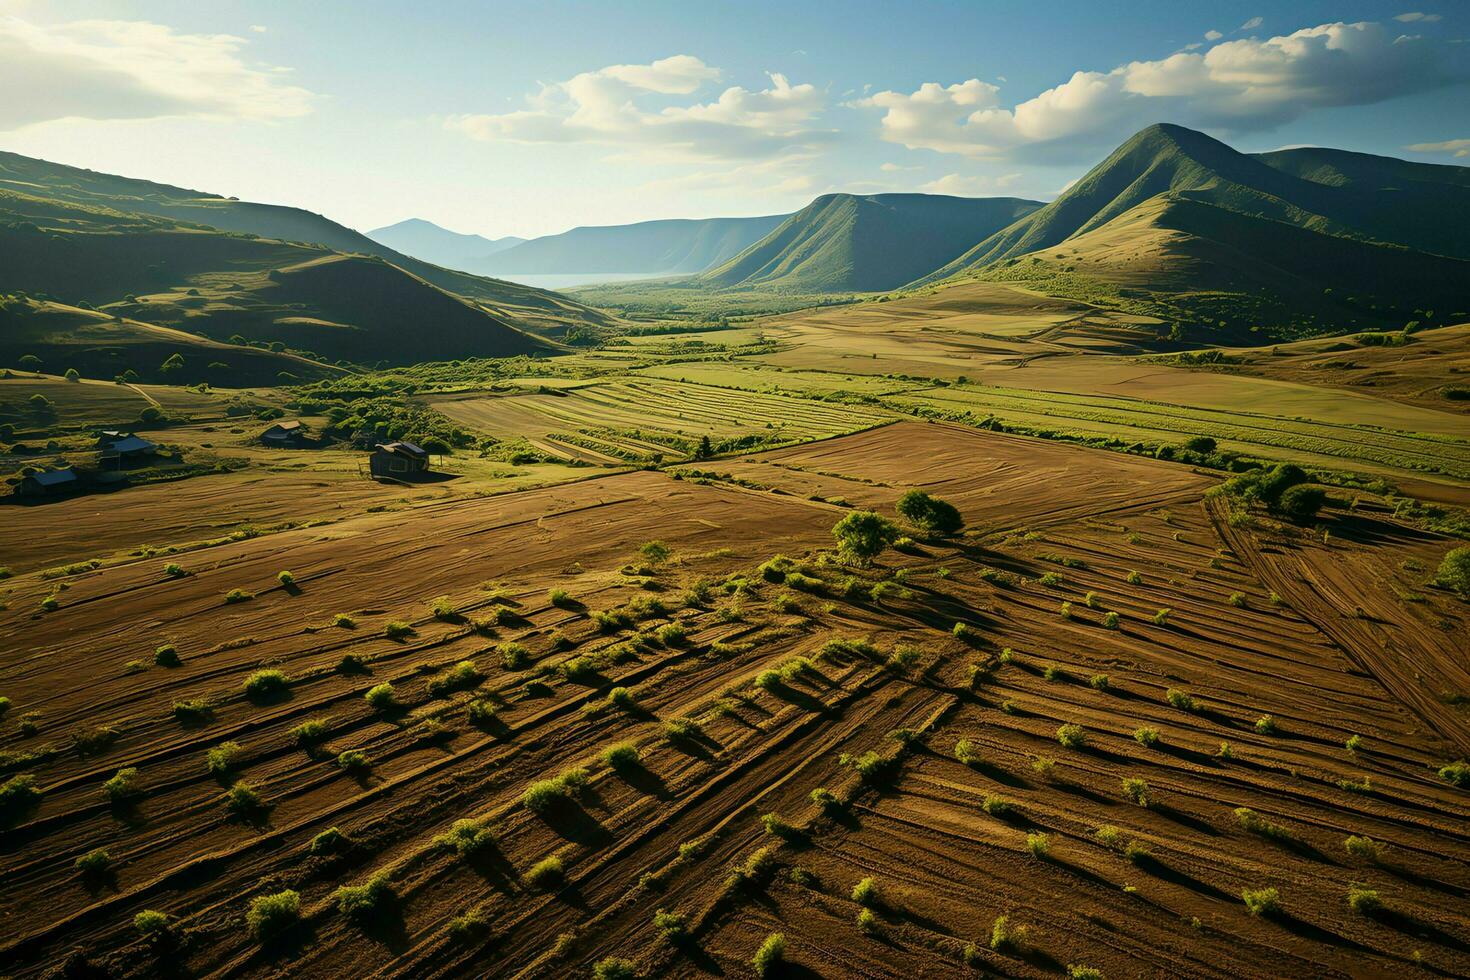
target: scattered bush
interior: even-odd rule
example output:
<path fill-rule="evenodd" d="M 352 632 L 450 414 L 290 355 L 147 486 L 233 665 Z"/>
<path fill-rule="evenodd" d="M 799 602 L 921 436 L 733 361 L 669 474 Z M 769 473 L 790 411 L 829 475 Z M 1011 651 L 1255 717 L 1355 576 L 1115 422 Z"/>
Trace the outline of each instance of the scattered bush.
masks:
<path fill-rule="evenodd" d="M 363 775 L 371 770 L 371 760 L 366 752 L 359 750 L 347 750 L 340 753 L 337 758 L 337 763 L 341 769 L 353 775 Z"/>
<path fill-rule="evenodd" d="M 564 866 L 562 861 L 559 857 L 552 855 L 539 862 L 527 871 L 524 876 L 526 882 L 530 887 L 540 890 L 550 890 L 559 886 L 564 880 Z"/>
<path fill-rule="evenodd" d="M 1361 736 L 1357 734 L 1353 734 L 1346 739 L 1344 745 L 1346 751 L 1356 755 L 1363 745 L 1363 740 Z"/>
<path fill-rule="evenodd" d="M 1119 628 L 1120 618 L 1118 612 L 1109 611 L 1102 616 L 1101 625 L 1105 628 L 1111 630 L 1116 630 Z"/>
<path fill-rule="evenodd" d="M 76 858 L 74 862 L 75 869 L 84 876 L 95 878 L 103 876 L 110 869 L 111 861 L 109 852 L 104 848 L 96 848 Z"/>
<path fill-rule="evenodd" d="M 384 682 L 369 689 L 364 695 L 364 699 L 371 707 L 380 712 L 387 712 L 397 708 L 396 693 L 391 683 Z"/>
<path fill-rule="evenodd" d="M 1274 888 L 1264 888 L 1260 889 L 1242 889 L 1242 898 L 1250 914 L 1259 917 L 1270 917 L 1280 914 L 1282 907 L 1278 890 Z"/>
<path fill-rule="evenodd" d="M 687 937 L 687 919 L 683 914 L 671 912 L 659 907 L 653 917 L 653 924 L 667 942 L 677 943 Z"/>
<path fill-rule="evenodd" d="M 1057 741 L 1064 747 L 1071 748 L 1083 748 L 1086 742 L 1086 732 L 1081 726 L 1068 723 L 1059 727 L 1056 732 Z"/>
<path fill-rule="evenodd" d="M 289 587 L 293 586 L 295 582 L 294 575 L 290 570 L 283 570 L 277 574 L 278 583 L 283 587 Z"/>
<path fill-rule="evenodd" d="M 896 511 L 909 522 L 928 531 L 947 535 L 957 533 L 963 526 L 963 520 L 958 510 L 952 505 L 921 490 L 914 489 L 906 492 L 900 497 L 895 506 Z"/>
<path fill-rule="evenodd" d="M 1145 808 L 1150 805 L 1149 789 L 1145 780 L 1137 777 L 1124 777 L 1122 781 L 1122 787 L 1125 794 L 1134 804 Z"/>
<path fill-rule="evenodd" d="M 1024 948 L 1027 930 L 1024 926 L 1012 926 L 1007 916 L 999 916 L 994 921 L 989 945 L 991 949 L 998 952 L 1015 951 Z"/>
<path fill-rule="evenodd" d="M 867 563 L 900 537 L 899 529 L 890 521 L 871 511 L 856 511 L 845 516 L 833 527 L 832 533 L 838 544 L 840 552 L 847 557 L 860 563 Z"/>
<path fill-rule="evenodd" d="M 491 832 L 476 819 L 461 819 L 455 821 L 449 831 L 435 838 L 435 845 L 456 851 L 461 858 L 469 859 L 494 846 L 495 841 Z"/>
<path fill-rule="evenodd" d="M 484 679 L 484 675 L 480 671 L 474 661 L 466 660 L 457 663 L 441 676 L 433 679 L 428 685 L 428 691 L 432 696 L 442 697 L 455 692 L 469 690 L 479 685 Z"/>
<path fill-rule="evenodd" d="M 356 622 L 350 615 L 339 613 L 334 615 L 332 623 L 335 627 L 347 629 L 352 629 L 356 627 Z"/>
<path fill-rule="evenodd" d="M 217 777 L 223 777 L 229 775 L 236 767 L 243 750 L 239 743 L 232 741 L 226 741 L 208 750 L 206 756 L 206 768 L 209 773 Z"/>
<path fill-rule="evenodd" d="M 43 792 L 36 787 L 35 777 L 28 773 L 14 776 L 0 784 L 0 816 L 7 817 L 18 813 L 39 802 Z"/>
<path fill-rule="evenodd" d="M 359 676 L 369 674 L 371 671 L 365 660 L 358 655 L 349 653 L 344 655 L 340 660 L 336 669 L 338 673 L 347 676 Z"/>
<path fill-rule="evenodd" d="M 194 699 L 189 701 L 177 702 L 172 707 L 173 716 L 183 725 L 202 725 L 213 719 L 213 708 L 208 702 L 200 699 Z"/>
<path fill-rule="evenodd" d="M 634 980 L 638 974 L 635 964 L 628 960 L 616 957 L 608 957 L 599 961 L 594 965 L 592 974 L 593 980 Z"/>
<path fill-rule="evenodd" d="M 1247 831 L 1262 836 L 1283 840 L 1293 840 L 1294 836 L 1288 829 L 1263 817 L 1248 807 L 1238 807 L 1233 811 L 1240 826 Z"/>
<path fill-rule="evenodd" d="M 245 782 L 236 782 L 225 794 L 226 807 L 235 817 L 249 821 L 256 819 L 267 809 L 265 802 L 253 785 Z"/>
<path fill-rule="evenodd" d="M 784 961 L 786 945 L 784 934 L 778 932 L 770 934 L 758 949 L 751 962 L 757 976 L 764 978 L 774 971 L 777 966 Z"/>
<path fill-rule="evenodd" d="M 308 846 L 309 853 L 315 856 L 337 856 L 346 852 L 351 847 L 351 839 L 338 828 L 334 826 L 315 835 Z"/>
<path fill-rule="evenodd" d="M 411 624 L 405 621 L 398 620 L 387 623 L 383 631 L 387 637 L 395 640 L 404 638 L 412 634 L 415 631 Z"/>
<path fill-rule="evenodd" d="M 386 870 L 373 874 L 363 885 L 339 887 L 334 896 L 338 910 L 342 915 L 360 926 L 371 922 L 374 918 L 383 913 L 390 904 L 396 900 L 396 894 Z"/>
<path fill-rule="evenodd" d="M 976 766 L 982 764 L 982 756 L 978 748 L 968 740 L 962 739 L 955 744 L 954 753 L 957 760 L 966 766 Z"/>
<path fill-rule="evenodd" d="M 547 595 L 549 603 L 556 607 L 566 609 L 575 608 L 581 605 L 571 594 L 566 588 L 554 588 L 549 590 Z"/>
<path fill-rule="evenodd" d="M 1099 673 L 1091 676 L 1088 682 L 1090 687 L 1095 690 L 1102 691 L 1108 690 L 1110 686 L 1110 678 L 1108 674 Z"/>
<path fill-rule="evenodd" d="M 454 622 L 460 619 L 459 609 L 450 597 L 445 594 L 434 599 L 431 604 L 431 614 L 441 621 Z"/>
<path fill-rule="evenodd" d="M 1166 701 L 1175 708 L 1189 712 L 1199 712 L 1199 706 L 1192 695 L 1177 689 L 1170 688 L 1166 692 Z"/>
<path fill-rule="evenodd" d="M 168 644 L 156 648 L 154 656 L 154 664 L 169 668 L 175 668 L 181 666 L 181 661 L 175 646 Z"/>
<path fill-rule="evenodd" d="M 292 742 L 303 748 L 310 748 L 326 740 L 329 733 L 329 726 L 325 719 L 310 719 L 291 729 L 288 734 Z"/>
<path fill-rule="evenodd" d="M 1305 524 L 1312 520 L 1326 501 L 1326 492 L 1321 487 L 1302 485 L 1289 487 L 1282 493 L 1277 508 L 1279 513 L 1294 523 Z"/>
<path fill-rule="evenodd" d="M 864 908 L 859 911 L 857 918 L 858 929 L 866 935 L 874 935 L 878 934 L 881 928 L 880 920 L 871 910 Z"/>
<path fill-rule="evenodd" d="M 1470 596 L 1470 547 L 1458 547 L 1445 554 L 1437 569 L 1435 583 L 1443 587 L 1454 590 L 1464 596 Z"/>
<path fill-rule="evenodd" d="M 1269 714 L 1264 714 L 1254 723 L 1254 728 L 1257 733 L 1263 735 L 1271 735 L 1276 733 L 1278 729 L 1274 717 Z"/>
<path fill-rule="evenodd" d="M 250 600 L 255 597 L 253 593 L 238 588 L 234 588 L 224 596 L 225 603 L 232 604 Z"/>
<path fill-rule="evenodd" d="M 1348 906 L 1355 912 L 1362 915 L 1372 915 L 1383 910 L 1383 905 L 1379 893 L 1375 890 L 1359 885 L 1355 885 L 1350 888 L 1347 897 Z"/>
<path fill-rule="evenodd" d="M 177 563 L 167 563 L 164 567 L 164 574 L 170 577 L 184 577 L 189 573 Z"/>
<path fill-rule="evenodd" d="M 1033 857 L 1044 860 L 1049 857 L 1050 842 L 1048 834 L 1040 832 L 1027 833 L 1026 840 L 1026 847 Z"/>
<path fill-rule="evenodd" d="M 103 784 L 104 793 L 113 802 L 124 802 L 134 799 L 143 794 L 140 784 L 140 771 L 135 767 L 127 767 L 120 770 Z"/>
<path fill-rule="evenodd" d="M 279 670 L 268 669 L 255 672 L 245 681 L 243 688 L 246 696 L 254 700 L 264 700 L 279 696 L 289 688 L 289 677 Z"/>
<path fill-rule="evenodd" d="M 1172 612 L 1170 608 L 1161 608 L 1152 616 L 1152 621 L 1154 625 L 1162 627 L 1167 626 L 1168 619 Z"/>
<path fill-rule="evenodd" d="M 300 921 L 300 894 L 293 890 L 284 890 L 273 894 L 258 896 L 253 900 L 247 913 L 247 924 L 253 936 L 259 941 L 264 943 L 278 937 Z"/>
<path fill-rule="evenodd" d="M 677 743 L 689 743 L 697 740 L 702 734 L 702 729 L 697 720 L 686 717 L 667 719 L 663 725 L 663 731 L 665 736 L 669 741 Z"/>
<path fill-rule="evenodd" d="M 1151 727 L 1140 727 L 1134 731 L 1133 736 L 1138 743 L 1146 747 L 1153 747 L 1159 742 L 1160 736 L 1157 730 Z"/>
<path fill-rule="evenodd" d="M 1376 862 L 1380 856 L 1381 848 L 1378 842 L 1368 836 L 1351 835 L 1344 839 L 1344 849 L 1352 856 Z"/>
<path fill-rule="evenodd" d="M 640 764 L 640 754 L 638 748 L 631 742 L 621 742 L 613 745 L 604 750 L 601 757 L 604 763 L 615 771 L 626 772 L 636 770 Z"/>
<path fill-rule="evenodd" d="M 154 910 L 143 910 L 136 914 L 133 921 L 134 927 L 138 933 L 146 938 L 157 938 L 167 931 L 169 924 L 169 918 L 165 913 Z"/>
<path fill-rule="evenodd" d="M 1464 760 L 1460 760 L 1445 765 L 1438 770 L 1438 777 L 1456 787 L 1470 787 L 1470 764 Z"/>
<path fill-rule="evenodd" d="M 487 699 L 481 698 L 470 701 L 466 708 L 468 721 L 477 727 L 484 728 L 491 726 L 495 722 L 497 709 L 494 703 Z"/>
<path fill-rule="evenodd" d="M 1068 964 L 1067 969 L 1068 980 L 1104 980 L 1104 974 L 1100 969 L 1079 964 Z"/>
<path fill-rule="evenodd" d="M 521 800 L 522 804 L 535 813 L 545 813 L 561 801 L 573 795 L 586 785 L 588 777 L 586 770 L 578 768 L 569 768 L 555 778 L 533 782 L 523 794 Z"/>

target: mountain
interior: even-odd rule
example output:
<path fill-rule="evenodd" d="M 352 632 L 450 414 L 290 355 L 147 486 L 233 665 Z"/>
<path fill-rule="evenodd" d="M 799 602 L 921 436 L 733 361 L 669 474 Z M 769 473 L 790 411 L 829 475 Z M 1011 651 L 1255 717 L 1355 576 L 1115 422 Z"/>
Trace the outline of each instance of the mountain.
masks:
<path fill-rule="evenodd" d="M 822 195 L 735 257 L 699 277 L 702 283 L 719 288 L 758 287 L 793 293 L 880 291 L 900 286 L 948 262 L 982 238 L 1043 206 L 1038 202 L 1012 198 L 966 198 L 919 194 L 856 195 L 840 193 Z"/>
<path fill-rule="evenodd" d="M 524 242 L 527 239 L 511 236 L 498 239 L 489 239 L 479 235 L 452 232 L 424 219 L 413 218 L 367 232 L 366 236 L 379 244 L 401 253 L 451 269 L 471 272 L 476 261 Z"/>
<path fill-rule="evenodd" d="M 1461 258 L 1470 258 L 1470 226 L 1462 219 L 1470 197 L 1456 172 L 1466 168 L 1405 164 L 1395 177 L 1393 168 L 1366 162 L 1381 159 L 1337 151 L 1282 151 L 1257 157 L 1244 154 L 1204 134 L 1175 125 L 1157 124 L 1138 132 L 1053 202 L 983 240 L 923 280 L 937 281 L 996 262 L 1050 247 L 1100 227 L 1157 194 L 1172 193 L 1248 215 L 1276 220 L 1314 231 L 1369 241 L 1390 242 Z M 1389 184 L 1397 184 L 1401 192 L 1387 198 Z M 1441 172 L 1437 179 L 1424 179 L 1425 172 Z M 1412 181 L 1404 179 L 1409 172 L 1422 175 Z"/>
<path fill-rule="evenodd" d="M 339 252 L 376 256 L 436 286 L 479 303 L 504 320 L 552 334 L 575 325 L 604 324 L 610 319 L 604 314 L 555 293 L 451 270 L 405 255 L 318 214 L 296 208 L 252 203 L 164 184 L 101 173 L 0 151 L 0 190 L 117 213 L 147 215 L 171 219 L 174 223 L 290 242 L 311 243 Z"/>
<path fill-rule="evenodd" d="M 133 321 L 244 347 L 253 343 L 314 361 L 401 364 L 476 356 L 527 354 L 550 349 L 547 343 L 519 328 L 532 321 L 527 315 L 511 319 L 489 306 L 468 301 L 380 257 L 339 251 L 324 246 L 229 232 L 164 216 L 126 211 L 103 205 L 101 196 L 89 193 L 87 204 L 15 190 L 15 182 L 0 183 L 0 292 L 100 312 L 122 324 Z M 243 383 L 239 378 L 194 377 L 193 366 L 173 378 Z M 30 325 L 61 324 L 57 317 L 40 317 Z M 95 327 L 87 333 L 100 344 Z"/>
<path fill-rule="evenodd" d="M 773 215 L 762 217 L 658 220 L 625 225 L 581 227 L 556 235 L 533 239 L 474 262 L 475 271 L 517 274 L 646 273 L 651 276 L 696 274 L 728 260 L 781 224 L 787 215 Z"/>

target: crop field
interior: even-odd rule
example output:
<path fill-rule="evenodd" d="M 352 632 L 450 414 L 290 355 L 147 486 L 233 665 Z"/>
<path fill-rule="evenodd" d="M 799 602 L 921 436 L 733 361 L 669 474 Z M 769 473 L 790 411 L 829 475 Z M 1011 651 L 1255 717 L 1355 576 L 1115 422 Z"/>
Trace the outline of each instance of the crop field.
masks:
<path fill-rule="evenodd" d="M 603 463 L 646 460 L 657 454 L 675 456 L 694 452 L 702 435 L 721 442 L 770 445 L 821 438 L 865 428 L 884 421 L 888 416 L 858 407 L 825 404 L 791 397 L 725 389 L 661 379 L 640 377 L 610 380 L 563 391 L 502 395 L 477 394 L 430 399 L 428 405 L 452 419 L 500 440 L 521 437 L 554 456 Z"/>
<path fill-rule="evenodd" d="M 0 644 L 26 652 L 0 664 L 2 777 L 35 781 L 4 800 L 0 958 L 13 976 L 36 976 L 69 957 L 117 975 L 580 976 L 611 955 L 661 976 L 740 976 L 768 933 L 781 930 L 794 974 L 1047 976 L 1080 964 L 1112 976 L 1357 975 L 1424 969 L 1450 975 L 1470 971 L 1470 800 L 1435 771 L 1470 750 L 1463 607 L 1417 574 L 1448 546 L 1370 506 L 1330 511 L 1330 541 L 1262 519 L 1239 527 L 1205 491 L 1214 481 L 1173 464 L 951 426 L 903 423 L 737 461 L 790 484 L 784 492 L 643 470 L 495 497 L 438 501 L 240 540 L 171 559 L 136 558 L 54 579 L 29 571 L 3 581 Z M 959 505 L 969 532 L 887 551 L 870 567 L 834 563 L 827 529 L 848 510 L 802 491 L 841 492 L 883 510 L 918 481 Z M 280 933 L 251 933 L 252 904 L 290 891 L 297 911 Z M 132 920 L 145 909 L 170 917 L 169 947 L 139 937 Z M 1253 916 L 1241 892 L 1276 888 L 1278 910 Z"/>

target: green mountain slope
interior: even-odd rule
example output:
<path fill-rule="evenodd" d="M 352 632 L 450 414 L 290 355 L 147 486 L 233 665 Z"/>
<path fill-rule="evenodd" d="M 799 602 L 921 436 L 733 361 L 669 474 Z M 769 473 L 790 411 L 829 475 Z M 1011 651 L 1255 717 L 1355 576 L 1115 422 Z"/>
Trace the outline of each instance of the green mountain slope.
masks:
<path fill-rule="evenodd" d="M 30 294 L 220 340 L 234 337 L 281 346 L 321 360 L 400 364 L 473 356 L 502 356 L 546 349 L 546 345 L 498 314 L 449 293 L 379 257 L 346 254 L 319 246 L 227 233 L 149 215 L 131 214 L 96 205 L 81 205 L 0 189 L 0 292 Z"/>
<path fill-rule="evenodd" d="M 758 287 L 797 293 L 880 291 L 902 285 L 946 263 L 981 238 L 1042 206 L 1038 203 L 1009 197 L 976 199 L 918 194 L 886 194 L 867 196 L 832 194 L 821 197 L 790 217 L 768 235 L 727 262 L 699 277 L 701 283 L 719 288 Z"/>
<path fill-rule="evenodd" d="M 1001 260 L 1047 248 L 1101 226 L 1158 193 L 1176 193 L 1245 214 L 1282 221 L 1314 231 L 1365 240 L 1400 244 L 1426 251 L 1470 259 L 1470 233 L 1463 221 L 1470 199 L 1465 192 L 1465 168 L 1421 166 L 1337 151 L 1285 151 L 1257 156 L 1245 155 L 1206 135 L 1178 126 L 1159 124 L 1141 130 L 1053 202 L 986 239 L 924 280 L 937 281 Z M 1388 186 L 1400 187 L 1390 199 Z"/>
<path fill-rule="evenodd" d="M 695 274 L 724 262 L 775 229 L 788 216 L 774 215 L 762 217 L 660 220 L 613 226 L 579 227 L 561 234 L 534 239 L 474 262 L 475 271 L 515 274 L 645 273 L 652 275 Z"/>
<path fill-rule="evenodd" d="M 455 270 L 472 271 L 476 262 L 495 253 L 523 243 L 527 239 L 511 236 L 495 239 L 489 239 L 479 235 L 454 232 L 422 219 L 413 218 L 366 232 L 367 237 L 381 245 L 409 256 Z"/>
<path fill-rule="evenodd" d="M 318 214 L 296 208 L 252 203 L 139 179 L 99 173 L 0 151 L 0 189 L 86 207 L 99 207 L 118 212 L 157 216 L 178 222 L 280 240 L 321 245 L 336 251 L 378 256 L 447 291 L 472 299 L 508 319 L 546 330 L 577 324 L 603 324 L 609 320 L 604 314 L 555 293 L 451 270 L 402 254 Z"/>

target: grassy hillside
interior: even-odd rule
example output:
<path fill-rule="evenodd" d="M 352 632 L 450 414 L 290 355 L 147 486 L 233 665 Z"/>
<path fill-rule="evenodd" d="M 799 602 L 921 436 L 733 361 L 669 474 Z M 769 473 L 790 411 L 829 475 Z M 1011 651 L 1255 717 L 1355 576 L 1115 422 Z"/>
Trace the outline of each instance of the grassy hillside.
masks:
<path fill-rule="evenodd" d="M 632 273 L 645 272 L 651 275 L 694 274 L 726 261 L 777 227 L 787 216 L 773 215 L 756 217 L 650 221 L 626 225 L 576 228 L 561 234 L 534 239 L 480 260 L 474 264 L 476 271 L 529 274 Z"/>
<path fill-rule="evenodd" d="M 1247 215 L 1180 195 L 1165 194 L 1152 197 L 1111 221 L 1053 247 L 991 265 L 977 274 L 989 280 L 1030 283 L 1050 293 L 1130 308 L 1214 331 L 1213 343 L 1229 338 L 1243 339 L 1256 329 L 1272 335 L 1301 336 L 1354 329 L 1399 327 L 1432 311 L 1442 319 L 1470 308 L 1470 261 L 1427 254 L 1399 246 L 1377 245 L 1300 228 L 1285 222 Z"/>
<path fill-rule="evenodd" d="M 599 324 L 607 322 L 607 316 L 555 293 L 446 269 L 403 254 L 317 214 L 297 208 L 252 203 L 183 188 L 71 167 L 0 151 L 0 189 L 74 205 L 172 219 L 173 223 L 207 226 L 229 232 L 320 245 L 336 251 L 378 256 L 443 289 L 482 303 L 501 316 L 552 330 L 571 324 Z"/>
<path fill-rule="evenodd" d="M 720 288 L 760 286 L 790 292 L 880 291 L 902 285 L 939 266 L 988 233 L 1037 208 L 1040 204 L 1013 198 L 974 199 L 918 194 L 851 195 L 824 195 L 790 218 L 759 242 L 700 278 L 706 284 Z"/>
<path fill-rule="evenodd" d="M 431 262 L 447 268 L 468 271 L 473 269 L 475 262 L 492 254 L 521 244 L 525 239 L 513 236 L 492 240 L 479 235 L 457 233 L 422 219 L 413 218 L 367 232 L 367 237 L 380 244 L 409 256 Z"/>
<path fill-rule="evenodd" d="M 224 340 L 236 335 L 304 352 L 314 359 L 405 364 L 434 359 L 517 354 L 545 348 L 542 342 L 518 330 L 506 318 L 462 300 L 380 258 L 335 252 L 327 248 L 224 233 L 205 228 L 0 190 L 0 290 L 96 307 L 108 313 Z"/>
<path fill-rule="evenodd" d="M 925 279 L 936 281 L 1001 260 L 1047 248 L 1097 228 L 1157 194 L 1174 193 L 1245 214 L 1285 222 L 1313 231 L 1371 241 L 1389 242 L 1470 259 L 1470 234 L 1463 225 L 1465 168 L 1435 167 L 1427 170 L 1452 172 L 1429 181 L 1420 175 L 1407 193 L 1386 196 L 1388 166 L 1372 167 L 1363 162 L 1382 159 L 1334 151 L 1293 151 L 1256 157 L 1240 153 L 1218 140 L 1180 126 L 1156 124 L 1137 133 L 1053 202 L 989 237 Z M 1331 179 L 1330 170 L 1319 163 L 1324 159 L 1332 161 L 1357 179 Z M 1415 165 L 1388 160 L 1408 173 Z"/>
<path fill-rule="evenodd" d="M 216 341 L 183 331 L 137 320 L 55 303 L 0 299 L 0 365 L 17 368 L 22 358 L 33 357 L 40 361 L 39 369 L 59 375 L 71 368 L 84 378 L 109 379 L 132 375 L 143 381 L 177 384 L 208 382 L 216 386 L 276 385 L 284 381 L 313 380 L 342 374 L 340 369 L 289 353 Z"/>

